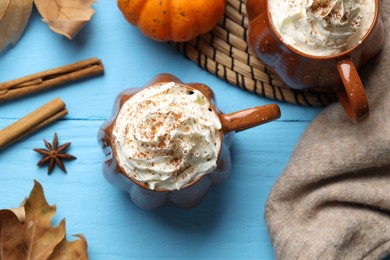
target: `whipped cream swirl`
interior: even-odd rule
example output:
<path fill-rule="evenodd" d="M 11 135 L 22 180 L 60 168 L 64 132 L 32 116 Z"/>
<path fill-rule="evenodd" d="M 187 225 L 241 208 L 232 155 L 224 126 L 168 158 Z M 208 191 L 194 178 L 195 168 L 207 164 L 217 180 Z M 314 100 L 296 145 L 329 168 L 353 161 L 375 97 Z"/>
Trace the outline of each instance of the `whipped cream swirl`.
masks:
<path fill-rule="evenodd" d="M 273 22 L 286 43 L 292 46 L 302 52 L 313 55 L 322 56 L 336 54 L 346 50 L 356 44 L 365 34 L 371 25 L 375 11 L 375 5 L 374 0 L 274 0 L 269 0 L 270 9 Z"/>
<path fill-rule="evenodd" d="M 116 119 L 113 129 L 113 134 L 118 162 L 127 175 L 147 185 L 151 189 L 178 190 L 184 187 L 198 177 L 212 172 L 217 166 L 217 161 L 221 145 L 220 133 L 221 125 L 218 115 L 210 107 L 210 103 L 202 93 L 196 90 L 191 90 L 173 82 L 150 86 L 137 93 L 123 104 Z"/>

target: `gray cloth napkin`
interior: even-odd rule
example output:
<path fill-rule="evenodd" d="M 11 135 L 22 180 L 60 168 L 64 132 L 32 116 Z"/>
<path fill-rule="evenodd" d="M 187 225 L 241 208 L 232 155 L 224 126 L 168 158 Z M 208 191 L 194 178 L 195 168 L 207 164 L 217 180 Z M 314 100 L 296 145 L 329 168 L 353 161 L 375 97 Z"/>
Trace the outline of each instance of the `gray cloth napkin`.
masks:
<path fill-rule="evenodd" d="M 307 129 L 299 141 L 285 170 L 276 183 L 267 201 L 265 215 L 266 221 L 277 259 L 344 259 L 380 259 L 390 254 L 390 39 L 389 35 L 390 21 L 390 0 L 382 1 L 382 13 L 385 25 L 386 36 L 385 45 L 381 53 L 361 70 L 362 79 L 366 88 L 370 106 L 370 116 L 358 125 L 350 122 L 340 104 L 334 104 L 323 110 Z"/>

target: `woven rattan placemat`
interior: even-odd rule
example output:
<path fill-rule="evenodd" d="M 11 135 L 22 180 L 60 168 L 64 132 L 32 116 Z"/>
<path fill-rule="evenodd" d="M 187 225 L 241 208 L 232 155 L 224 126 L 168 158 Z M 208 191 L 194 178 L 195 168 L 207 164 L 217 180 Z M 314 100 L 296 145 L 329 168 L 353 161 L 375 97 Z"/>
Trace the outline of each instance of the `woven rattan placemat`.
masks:
<path fill-rule="evenodd" d="M 307 90 L 297 90 L 288 88 L 279 77 L 263 64 L 254 56 L 250 52 L 247 42 L 248 22 L 245 5 L 246 0 L 228 0 L 224 17 L 220 20 L 217 26 L 209 33 L 202 35 L 191 41 L 182 43 L 170 42 L 189 59 L 197 63 L 200 67 L 224 80 L 229 83 L 264 97 L 284 102 L 302 105 L 317 106 L 324 106 L 336 100 L 334 93 L 314 88 Z"/>

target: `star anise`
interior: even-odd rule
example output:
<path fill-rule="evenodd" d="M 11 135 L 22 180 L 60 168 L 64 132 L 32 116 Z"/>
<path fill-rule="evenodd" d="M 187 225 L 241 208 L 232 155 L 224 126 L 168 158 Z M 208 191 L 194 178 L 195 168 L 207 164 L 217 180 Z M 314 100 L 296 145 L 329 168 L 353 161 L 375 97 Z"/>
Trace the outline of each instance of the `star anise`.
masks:
<path fill-rule="evenodd" d="M 40 166 L 44 164 L 48 164 L 48 174 L 50 175 L 52 172 L 56 164 L 65 174 L 67 172 L 65 167 L 63 163 L 63 160 L 70 160 L 77 159 L 75 156 L 65 153 L 71 144 L 70 142 L 64 144 L 60 146 L 58 146 L 58 139 L 57 132 L 56 134 L 55 132 L 54 137 L 52 144 L 51 144 L 47 141 L 44 138 L 43 140 L 47 149 L 34 149 L 34 151 L 42 155 L 43 155 L 43 157 L 37 164 L 37 166 Z"/>

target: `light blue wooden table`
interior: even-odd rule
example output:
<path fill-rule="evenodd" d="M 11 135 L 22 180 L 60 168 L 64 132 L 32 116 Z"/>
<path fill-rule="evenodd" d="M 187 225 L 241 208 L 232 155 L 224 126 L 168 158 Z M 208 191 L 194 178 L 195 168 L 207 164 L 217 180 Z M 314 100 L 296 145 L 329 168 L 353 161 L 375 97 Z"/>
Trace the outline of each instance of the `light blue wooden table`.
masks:
<path fill-rule="evenodd" d="M 115 96 L 125 88 L 143 85 L 158 73 L 167 72 L 177 76 L 185 82 L 201 82 L 210 86 L 216 93 L 218 106 L 226 113 L 274 102 L 254 95 L 230 85 L 199 68 L 166 43 L 157 43 L 142 36 L 136 28 L 130 26 L 122 17 L 114 1 L 100 1 L 95 7 L 97 12 L 91 21 L 72 42 L 52 32 L 34 9 L 30 22 L 23 37 L 16 47 L 0 54 L 0 82 L 95 56 L 101 59 L 105 66 L 105 75 L 0 105 L 0 128 L 4 127 L 56 97 L 60 97 L 66 102 L 69 113 L 66 117 L 0 153 L 0 208 L 16 207 L 29 193 L 33 186 L 33 180 L 37 179 L 43 185 L 49 204 L 57 204 L 58 209 L 55 223 L 66 217 L 68 235 L 82 233 L 87 237 L 90 259 L 273 259 L 273 254 L 263 217 L 266 199 L 274 183 L 283 170 L 300 136 L 320 109 L 278 103 L 283 111 L 280 120 L 237 134 L 232 149 L 233 171 L 229 179 L 221 185 L 213 188 L 197 208 L 190 210 L 181 210 L 170 206 L 153 211 L 144 211 L 133 205 L 127 195 L 106 182 L 100 169 L 104 156 L 97 143 L 96 136 L 99 126 L 109 117 Z M 67 163 L 68 175 L 63 174 L 58 168 L 49 177 L 45 169 L 34 166 L 41 156 L 31 150 L 43 146 L 42 138 L 52 140 L 54 132 L 58 133 L 61 142 L 72 141 L 70 152 L 79 158 Z"/>

